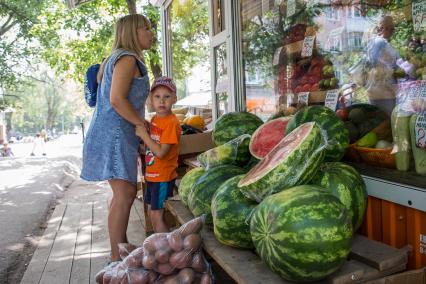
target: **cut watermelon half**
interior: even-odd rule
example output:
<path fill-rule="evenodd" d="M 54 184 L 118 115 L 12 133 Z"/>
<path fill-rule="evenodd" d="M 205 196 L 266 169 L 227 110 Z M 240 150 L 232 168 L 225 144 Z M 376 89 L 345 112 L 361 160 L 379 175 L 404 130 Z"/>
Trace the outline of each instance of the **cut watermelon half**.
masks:
<path fill-rule="evenodd" d="M 262 159 L 284 138 L 288 122 L 291 118 L 291 116 L 286 117 L 282 117 L 274 119 L 265 123 L 259 127 L 257 129 L 252 135 L 249 146 L 249 148 L 251 155 L 258 159 Z"/>

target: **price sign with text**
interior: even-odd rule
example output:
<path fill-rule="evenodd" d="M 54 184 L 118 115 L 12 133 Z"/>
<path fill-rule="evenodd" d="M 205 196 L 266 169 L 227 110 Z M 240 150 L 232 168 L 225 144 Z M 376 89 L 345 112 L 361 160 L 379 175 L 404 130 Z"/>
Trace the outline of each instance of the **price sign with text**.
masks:
<path fill-rule="evenodd" d="M 298 93 L 298 102 L 302 104 L 308 105 L 309 99 L 309 94 L 311 93 L 307 92 L 300 92 L 302 93 Z"/>
<path fill-rule="evenodd" d="M 286 12 L 287 17 L 289 17 L 293 16 L 296 12 L 296 0 L 288 0 L 287 3 L 287 14 Z"/>
<path fill-rule="evenodd" d="M 315 36 L 306 36 L 304 39 L 303 44 L 301 56 L 303 57 L 307 57 L 312 56 L 314 45 L 315 40 Z"/>
<path fill-rule="evenodd" d="M 339 95 L 339 91 L 336 89 L 335 90 L 331 90 L 327 91 L 325 99 L 325 106 L 329 108 L 334 111 L 336 110 Z"/>
<path fill-rule="evenodd" d="M 426 149 L 426 115 L 424 114 L 420 115 L 418 115 L 415 125 L 415 137 L 416 145 L 417 147 Z"/>
<path fill-rule="evenodd" d="M 412 11 L 413 27 L 415 31 L 424 31 L 426 28 L 426 0 L 422 0 L 424 1 L 413 1 L 412 4 Z"/>

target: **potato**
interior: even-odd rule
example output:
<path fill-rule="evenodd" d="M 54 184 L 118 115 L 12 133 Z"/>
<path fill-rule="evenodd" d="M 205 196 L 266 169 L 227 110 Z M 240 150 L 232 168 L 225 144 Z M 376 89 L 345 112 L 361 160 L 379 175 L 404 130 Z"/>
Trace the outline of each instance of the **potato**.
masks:
<path fill-rule="evenodd" d="M 192 284 L 195 278 L 195 274 L 193 270 L 190 268 L 185 268 L 181 270 L 178 275 L 179 276 L 180 284 Z"/>
<path fill-rule="evenodd" d="M 170 253 L 169 251 L 159 250 L 155 253 L 155 258 L 158 263 L 168 263 L 169 261 Z"/>
<path fill-rule="evenodd" d="M 132 251 L 130 254 L 131 255 L 137 258 L 142 259 L 144 256 L 144 249 L 141 245 L 141 247 L 139 247 Z"/>
<path fill-rule="evenodd" d="M 144 268 L 149 269 L 154 269 L 157 265 L 156 259 L 154 255 L 145 255 L 142 262 Z"/>
<path fill-rule="evenodd" d="M 96 283 L 101 284 L 103 284 L 103 277 L 106 271 L 105 268 L 101 270 L 96 274 L 95 278 L 96 282 Z"/>
<path fill-rule="evenodd" d="M 136 269 L 134 270 L 129 270 L 128 273 L 128 277 L 127 277 L 129 281 L 127 281 L 131 284 L 136 284 L 134 283 L 141 284 L 148 284 L 150 279 L 149 278 L 148 271 L 147 271 L 143 269 Z"/>
<path fill-rule="evenodd" d="M 128 255 L 123 261 L 122 263 L 128 268 L 134 269 L 142 267 L 142 259 L 140 258 L 136 258 L 136 257 L 132 255 Z"/>
<path fill-rule="evenodd" d="M 199 234 L 191 234 L 186 237 L 185 238 L 183 243 L 184 249 L 184 250 L 192 252 L 198 251 L 201 245 L 202 240 Z"/>
<path fill-rule="evenodd" d="M 119 243 L 118 246 L 120 258 L 123 259 L 128 256 L 131 252 L 137 248 L 135 245 L 128 243 Z"/>
<path fill-rule="evenodd" d="M 156 243 L 155 241 L 155 246 L 156 250 L 161 250 L 168 251 L 170 248 L 168 241 L 166 236 L 165 236 L 162 238 L 157 239 Z"/>
<path fill-rule="evenodd" d="M 197 252 L 193 257 L 191 264 L 191 266 L 196 272 L 201 273 L 205 272 L 207 268 L 206 262 L 202 253 L 203 252 Z"/>
<path fill-rule="evenodd" d="M 152 284 L 156 283 L 157 277 L 158 279 L 158 274 L 154 271 L 153 270 L 149 270 L 148 273 L 149 282 L 147 283 Z"/>
<path fill-rule="evenodd" d="M 205 274 L 203 274 L 200 281 L 200 284 L 212 284 L 212 280 L 210 275 L 207 273 Z"/>
<path fill-rule="evenodd" d="M 165 251 L 165 245 L 169 246 L 168 245 L 167 238 L 168 233 L 157 233 L 150 236 L 144 241 L 143 246 L 145 250 L 145 252 L 149 252 L 149 254 L 155 254 L 156 250 L 160 249 L 164 249 Z"/>
<path fill-rule="evenodd" d="M 181 234 L 179 230 L 176 230 L 174 231 L 168 235 L 168 241 L 170 248 L 177 252 L 182 250 L 183 246 L 183 239 Z"/>
<path fill-rule="evenodd" d="M 203 218 L 201 217 L 197 217 L 181 226 L 180 230 L 183 238 L 191 234 L 198 233 L 202 229 L 203 223 Z"/>
<path fill-rule="evenodd" d="M 142 247 L 143 247 L 145 255 L 148 254 L 155 254 L 156 248 L 155 244 L 153 240 L 149 238 L 147 238 L 144 242 Z"/>
<path fill-rule="evenodd" d="M 180 284 L 179 278 L 178 275 L 171 275 L 169 276 L 168 276 L 163 279 L 162 279 L 161 283 L 166 284 Z"/>
<path fill-rule="evenodd" d="M 186 251 L 182 251 L 180 252 L 176 252 L 171 255 L 170 260 L 170 265 L 173 267 L 180 269 L 182 269 L 191 265 L 192 258 L 192 254 Z"/>
<path fill-rule="evenodd" d="M 163 275 L 169 275 L 173 273 L 175 269 L 168 263 L 164 263 L 166 264 L 158 264 L 156 271 Z"/>

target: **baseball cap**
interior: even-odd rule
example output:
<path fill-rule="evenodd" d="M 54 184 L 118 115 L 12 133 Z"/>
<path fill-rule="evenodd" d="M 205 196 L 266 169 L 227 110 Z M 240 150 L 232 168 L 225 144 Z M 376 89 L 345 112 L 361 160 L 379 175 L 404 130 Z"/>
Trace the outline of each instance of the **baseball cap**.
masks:
<path fill-rule="evenodd" d="M 174 93 L 176 93 L 176 86 L 172 79 L 172 78 L 166 76 L 162 76 L 157 78 L 156 78 L 153 83 L 150 90 L 151 92 L 156 88 L 160 86 L 163 86 L 167 88 Z"/>

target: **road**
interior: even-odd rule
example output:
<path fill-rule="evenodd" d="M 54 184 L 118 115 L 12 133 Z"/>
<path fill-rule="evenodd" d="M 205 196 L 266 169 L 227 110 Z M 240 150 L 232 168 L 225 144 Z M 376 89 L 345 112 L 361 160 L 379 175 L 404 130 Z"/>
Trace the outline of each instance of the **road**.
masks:
<path fill-rule="evenodd" d="M 21 276 L 36 244 L 42 234 L 45 227 L 45 223 L 56 203 L 56 199 L 63 196 L 69 185 L 78 179 L 82 148 L 82 135 L 64 135 L 57 139 L 46 143 L 46 150 L 47 156 L 30 156 L 32 148 L 32 143 L 17 143 L 9 144 L 16 156 L 9 158 L 0 158 L 0 279 L 0 283 L 18 283 Z"/>

